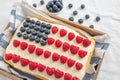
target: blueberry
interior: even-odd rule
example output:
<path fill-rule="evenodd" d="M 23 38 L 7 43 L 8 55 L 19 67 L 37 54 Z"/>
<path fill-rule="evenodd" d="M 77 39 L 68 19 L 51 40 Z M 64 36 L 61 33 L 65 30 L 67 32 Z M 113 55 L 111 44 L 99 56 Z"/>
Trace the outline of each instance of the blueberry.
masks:
<path fill-rule="evenodd" d="M 35 24 L 35 20 L 32 19 L 31 22 L 33 24 Z"/>
<path fill-rule="evenodd" d="M 54 12 L 57 12 L 58 10 L 58 9 L 57 5 L 53 5 L 53 7 L 52 7 Z"/>
<path fill-rule="evenodd" d="M 45 40 L 41 40 L 40 42 L 42 46 L 46 45 L 46 41 Z"/>
<path fill-rule="evenodd" d="M 30 22 L 31 21 L 30 18 L 26 18 L 26 22 Z"/>
<path fill-rule="evenodd" d="M 39 30 L 39 26 L 35 26 L 34 29 L 34 30 L 38 31 Z"/>
<path fill-rule="evenodd" d="M 51 8 L 48 9 L 49 12 L 53 12 L 53 9 Z"/>
<path fill-rule="evenodd" d="M 79 12 L 75 10 L 74 12 L 73 10 L 73 14 L 75 17 L 78 13 Z"/>
<path fill-rule="evenodd" d="M 44 29 L 46 27 L 46 23 L 42 22 L 41 25 Z"/>
<path fill-rule="evenodd" d="M 30 34 L 31 32 L 30 28 L 29 30 L 28 28 L 26 31 L 27 34 Z"/>
<path fill-rule="evenodd" d="M 40 42 L 40 38 L 36 37 L 38 38 L 35 38 L 35 42 L 38 43 Z"/>
<path fill-rule="evenodd" d="M 78 21 L 80 24 L 83 23 L 83 19 L 79 19 Z"/>
<path fill-rule="evenodd" d="M 58 1 L 62 3 L 62 0 L 58 0 Z"/>
<path fill-rule="evenodd" d="M 74 21 L 74 18 L 73 17 L 69 17 L 70 22 L 71 21 Z"/>
<path fill-rule="evenodd" d="M 44 28 L 40 27 L 39 30 L 40 32 L 44 32 Z"/>
<path fill-rule="evenodd" d="M 59 1 L 57 0 L 53 0 L 54 4 Z"/>
<path fill-rule="evenodd" d="M 71 4 L 72 3 L 68 4 L 68 8 L 72 8 L 74 6 Z"/>
<path fill-rule="evenodd" d="M 86 14 L 85 17 L 85 19 L 89 19 L 90 18 L 89 14 Z"/>
<path fill-rule="evenodd" d="M 33 7 L 35 7 L 36 9 L 37 6 L 36 2 L 35 4 L 34 2 Z"/>
<path fill-rule="evenodd" d="M 41 38 L 43 35 L 43 34 L 39 32 L 38 34 L 37 32 L 37 37 Z"/>
<path fill-rule="evenodd" d="M 40 21 L 36 21 L 36 25 L 40 26 L 38 25 L 40 25 Z"/>
<path fill-rule="evenodd" d="M 25 28 L 23 27 L 21 27 L 20 30 L 21 32 L 25 32 Z"/>
<path fill-rule="evenodd" d="M 54 4 L 54 2 L 53 1 L 49 1 L 47 5 L 46 6 L 46 7 L 50 7 L 49 8 L 53 6 Z"/>
<path fill-rule="evenodd" d="M 34 29 L 32 32 L 32 35 L 36 35 L 37 33 Z"/>
<path fill-rule="evenodd" d="M 23 34 L 23 39 L 28 39 L 28 35 L 27 34 Z"/>
<path fill-rule="evenodd" d="M 23 25 L 24 27 L 28 27 L 30 25 L 26 22 L 24 22 Z"/>
<path fill-rule="evenodd" d="M 46 27 L 47 29 L 51 29 L 51 24 L 47 24 Z"/>
<path fill-rule="evenodd" d="M 46 29 L 45 32 L 45 34 L 50 34 L 50 30 Z"/>
<path fill-rule="evenodd" d="M 20 32 L 18 32 L 17 35 L 18 37 L 22 37 L 22 33 Z"/>
<path fill-rule="evenodd" d="M 29 38 L 30 41 L 34 41 L 35 40 L 35 36 L 32 36 L 32 34 Z"/>
<path fill-rule="evenodd" d="M 56 2 L 55 4 L 58 8 L 62 9 L 63 7 L 61 3 L 62 2 Z"/>
<path fill-rule="evenodd" d="M 81 4 L 81 9 L 84 9 L 85 7 L 85 5 L 83 4 Z"/>
<path fill-rule="evenodd" d="M 32 29 L 36 26 L 34 24 L 30 24 L 29 27 L 31 29 Z"/>
<path fill-rule="evenodd" d="M 98 15 L 96 18 L 97 23 L 98 22 L 100 21 L 100 17 Z"/>
<path fill-rule="evenodd" d="M 42 40 L 46 40 L 48 37 L 45 33 L 42 38 L 44 39 Z"/>
<path fill-rule="evenodd" d="M 45 3 L 44 0 L 41 0 L 40 3 L 42 5 Z"/>
<path fill-rule="evenodd" d="M 94 25 L 91 25 L 88 27 L 93 28 L 94 28 Z"/>

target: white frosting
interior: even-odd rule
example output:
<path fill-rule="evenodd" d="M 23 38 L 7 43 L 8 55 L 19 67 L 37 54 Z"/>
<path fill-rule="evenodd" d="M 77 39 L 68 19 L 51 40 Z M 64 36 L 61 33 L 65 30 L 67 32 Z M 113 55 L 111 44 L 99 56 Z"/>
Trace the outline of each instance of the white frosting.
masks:
<path fill-rule="evenodd" d="M 73 76 L 75 76 L 81 79 L 84 76 L 86 63 L 91 52 L 94 45 L 92 42 L 91 45 L 86 48 L 81 45 L 83 44 L 77 44 L 75 40 L 75 38 L 71 41 L 69 41 L 67 37 L 66 36 L 67 36 L 69 32 L 73 32 L 75 35 L 75 36 L 79 35 L 78 33 L 71 29 L 67 28 L 67 27 L 55 24 L 51 24 L 58 27 L 60 29 L 58 30 L 63 29 L 67 30 L 67 34 L 65 37 L 61 38 L 59 34 L 59 30 L 57 34 L 53 34 L 51 33 L 47 36 L 52 37 L 55 39 L 59 39 L 63 42 L 69 42 L 67 43 L 71 44 L 81 47 L 79 48 L 88 52 L 88 53 L 83 59 L 79 59 L 81 58 L 76 54 L 76 55 L 71 54 L 70 50 L 69 50 L 65 52 L 62 49 L 62 47 L 58 48 L 56 48 L 54 44 L 53 44 L 49 46 L 48 44 L 44 46 L 39 45 L 41 44 L 37 44 L 34 42 L 30 42 L 29 40 L 25 40 L 22 38 L 18 38 L 16 35 L 17 32 L 19 32 L 19 30 L 22 24 L 18 27 L 18 28 L 9 45 L 6 50 L 6 53 L 10 53 L 20 55 L 21 57 L 29 59 L 29 60 L 37 62 L 43 64 L 47 66 L 53 67 L 60 70 L 66 72 L 64 73 L 69 73 Z M 14 46 L 13 48 L 13 40 L 16 40 L 14 39 L 19 40 L 22 42 L 24 42 L 22 41 L 29 43 L 27 44 L 32 44 L 43 49 L 43 50 L 47 50 L 51 51 L 51 53 L 55 52 L 68 57 L 74 60 L 76 60 L 76 62 L 79 62 L 83 64 L 83 68 L 80 71 L 76 70 L 75 65 L 73 67 L 69 68 L 67 65 L 67 63 L 63 64 L 60 63 L 60 61 L 55 61 L 57 62 L 52 61 L 52 57 L 51 59 L 52 56 L 49 57 L 51 58 L 45 59 L 43 55 L 39 56 L 38 57 L 35 53 L 35 51 L 31 54 L 29 53 L 27 49 L 23 51 L 23 50 L 20 49 L 20 47 L 15 48 Z M 33 71 L 29 70 L 28 66 L 26 67 L 22 67 L 19 62 L 17 63 L 13 63 L 13 66 L 18 67 L 16 68 L 23 70 L 21 71 L 26 71 L 32 74 L 37 74 L 47 78 L 49 78 L 49 80 L 56 80 L 56 79 L 53 74 L 53 76 L 46 75 L 48 74 L 44 71 L 45 72 L 39 72 L 37 69 Z M 64 80 L 63 77 L 60 79 L 57 80 Z"/>

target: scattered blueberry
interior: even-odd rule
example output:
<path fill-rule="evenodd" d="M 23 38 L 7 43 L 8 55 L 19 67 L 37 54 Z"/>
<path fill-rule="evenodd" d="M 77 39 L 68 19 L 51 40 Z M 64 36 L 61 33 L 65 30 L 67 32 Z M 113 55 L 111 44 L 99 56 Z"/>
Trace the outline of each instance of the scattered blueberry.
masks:
<path fill-rule="evenodd" d="M 31 21 L 30 18 L 26 18 L 26 22 L 30 22 Z"/>
<path fill-rule="evenodd" d="M 37 33 L 37 31 L 33 30 L 32 33 L 32 35 L 36 35 Z"/>
<path fill-rule="evenodd" d="M 41 38 L 43 35 L 43 34 L 39 32 L 38 34 L 37 32 L 37 37 Z"/>
<path fill-rule="evenodd" d="M 50 34 L 50 30 L 46 29 L 45 32 L 45 34 Z"/>
<path fill-rule="evenodd" d="M 40 26 L 39 25 L 41 24 L 40 21 L 36 21 L 36 25 Z"/>
<path fill-rule="evenodd" d="M 70 22 L 71 21 L 74 21 L 74 18 L 73 17 L 69 17 Z"/>
<path fill-rule="evenodd" d="M 20 30 L 21 32 L 25 32 L 25 28 L 23 27 L 21 27 Z"/>
<path fill-rule="evenodd" d="M 85 19 L 89 19 L 90 17 L 89 13 L 88 15 L 87 13 L 85 16 Z"/>
<path fill-rule="evenodd" d="M 44 29 L 46 27 L 46 23 L 42 22 L 41 25 Z"/>
<path fill-rule="evenodd" d="M 23 34 L 23 39 L 28 39 L 28 35 L 27 34 Z"/>
<path fill-rule="evenodd" d="M 46 40 L 48 37 L 45 33 L 42 38 L 44 39 L 42 40 Z"/>
<path fill-rule="evenodd" d="M 81 4 L 81 9 L 84 9 L 85 7 L 85 5 L 83 4 Z"/>
<path fill-rule="evenodd" d="M 100 17 L 98 15 L 96 18 L 97 23 L 98 22 L 100 21 Z"/>
<path fill-rule="evenodd" d="M 51 29 L 51 24 L 47 24 L 46 27 L 47 29 Z"/>
<path fill-rule="evenodd" d="M 44 32 L 44 28 L 42 27 L 40 27 L 39 30 L 40 32 Z"/>
<path fill-rule="evenodd" d="M 35 7 L 36 9 L 37 6 L 36 2 L 35 4 L 34 2 L 33 7 Z"/>
<path fill-rule="evenodd" d="M 83 23 L 83 19 L 79 19 L 78 21 L 81 25 Z"/>
<path fill-rule="evenodd" d="M 30 35 L 29 39 L 30 41 L 34 41 L 35 40 L 35 36 Z"/>
<path fill-rule="evenodd" d="M 40 42 L 40 38 L 36 37 L 38 38 L 35 38 L 35 42 L 38 43 Z"/>
<path fill-rule="evenodd" d="M 35 26 L 34 29 L 34 30 L 38 31 L 39 30 L 39 26 Z"/>
<path fill-rule="evenodd" d="M 73 14 L 75 17 L 78 13 L 79 12 L 75 10 L 74 12 L 73 10 Z"/>
<path fill-rule="evenodd" d="M 36 26 L 34 24 L 30 24 L 29 27 L 31 29 L 32 29 Z"/>
<path fill-rule="evenodd" d="M 26 22 L 24 22 L 23 25 L 24 27 L 28 27 L 30 25 Z"/>
<path fill-rule="evenodd" d="M 35 24 L 35 20 L 32 19 L 31 22 L 33 24 Z"/>
<path fill-rule="evenodd" d="M 27 34 L 30 34 L 31 32 L 30 28 L 29 30 L 28 28 L 26 31 Z"/>
<path fill-rule="evenodd" d="M 46 45 L 46 41 L 45 40 L 41 40 L 40 42 L 42 46 Z"/>
<path fill-rule="evenodd" d="M 72 8 L 74 6 L 71 4 L 72 3 L 68 4 L 68 8 Z"/>
<path fill-rule="evenodd" d="M 42 5 L 45 3 L 44 0 L 41 0 L 40 3 Z"/>
<path fill-rule="evenodd" d="M 22 33 L 20 32 L 18 32 L 17 35 L 18 37 L 22 37 Z"/>
<path fill-rule="evenodd" d="M 91 25 L 88 27 L 93 28 L 94 28 L 94 25 Z"/>

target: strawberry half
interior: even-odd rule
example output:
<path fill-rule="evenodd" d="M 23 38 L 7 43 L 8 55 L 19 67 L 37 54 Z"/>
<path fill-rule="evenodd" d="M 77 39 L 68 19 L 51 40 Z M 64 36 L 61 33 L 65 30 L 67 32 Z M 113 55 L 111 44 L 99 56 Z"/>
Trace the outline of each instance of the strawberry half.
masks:
<path fill-rule="evenodd" d="M 28 51 L 29 53 L 33 53 L 35 49 L 35 45 L 29 45 L 28 47 Z"/>
<path fill-rule="evenodd" d="M 54 73 L 56 78 L 61 78 L 64 74 L 64 72 L 57 69 L 57 71 L 56 69 Z"/>
<path fill-rule="evenodd" d="M 55 61 L 59 60 L 60 56 L 58 53 L 53 53 L 52 58 L 53 61 Z"/>
<path fill-rule="evenodd" d="M 76 54 L 78 52 L 79 48 L 79 47 L 72 45 L 71 44 L 70 50 L 72 54 Z"/>
<path fill-rule="evenodd" d="M 30 61 L 29 66 L 30 71 L 31 70 L 35 70 L 38 66 L 38 63 Z"/>
<path fill-rule="evenodd" d="M 65 73 L 64 78 L 64 80 L 71 80 L 72 79 L 72 75 L 68 74 L 70 73 Z"/>
<path fill-rule="evenodd" d="M 12 58 L 13 63 L 17 63 L 20 59 L 20 56 L 16 55 L 13 55 Z"/>
<path fill-rule="evenodd" d="M 58 49 L 62 44 L 62 42 L 60 40 L 56 40 L 55 43 L 55 45 Z"/>
<path fill-rule="evenodd" d="M 70 45 L 66 42 L 64 42 L 62 47 L 63 51 L 67 51 L 70 47 Z"/>
<path fill-rule="evenodd" d="M 21 57 L 20 62 L 23 67 L 28 65 L 30 61 L 28 59 L 22 58 Z"/>
<path fill-rule="evenodd" d="M 60 32 L 60 36 L 63 37 L 67 34 L 67 31 L 65 29 L 61 29 Z"/>
<path fill-rule="evenodd" d="M 63 56 L 60 57 L 60 61 L 62 64 L 66 63 L 67 59 L 67 57 Z"/>
<path fill-rule="evenodd" d="M 49 45 L 53 44 L 55 40 L 53 38 L 49 37 L 47 40 L 47 42 Z"/>
<path fill-rule="evenodd" d="M 47 67 L 41 64 L 38 65 L 38 70 L 41 72 L 43 72 L 45 69 Z"/>
<path fill-rule="evenodd" d="M 83 66 L 82 64 L 77 62 L 76 64 L 76 68 L 77 70 L 81 70 Z"/>
<path fill-rule="evenodd" d="M 35 50 L 37 56 L 38 56 L 42 55 L 43 51 L 44 50 L 40 48 L 36 48 L 36 52 Z"/>
<path fill-rule="evenodd" d="M 87 51 L 81 50 L 79 50 L 78 54 L 80 58 L 84 58 L 87 54 Z"/>
<path fill-rule="evenodd" d="M 91 43 L 91 41 L 87 39 L 84 39 L 83 41 L 83 45 L 84 47 L 88 47 Z"/>
<path fill-rule="evenodd" d="M 14 40 L 13 42 L 13 46 L 16 47 L 18 47 L 20 45 L 20 41 L 18 40 Z"/>
<path fill-rule="evenodd" d="M 72 80 L 81 80 L 79 78 L 75 77 L 73 77 Z"/>
<path fill-rule="evenodd" d="M 71 32 L 69 32 L 68 37 L 69 40 L 73 40 L 75 36 L 75 34 Z"/>
<path fill-rule="evenodd" d="M 22 50 L 25 50 L 28 46 L 29 45 L 25 42 L 21 42 L 20 46 Z"/>
<path fill-rule="evenodd" d="M 59 29 L 57 28 L 59 27 L 53 26 L 52 28 L 52 32 L 53 34 L 57 33 Z"/>
<path fill-rule="evenodd" d="M 46 70 L 47 74 L 51 76 L 52 75 L 54 74 L 55 70 L 55 68 L 53 68 L 47 67 Z"/>
<path fill-rule="evenodd" d="M 47 58 L 49 58 L 51 56 L 51 52 L 46 50 L 44 53 L 44 57 Z"/>
<path fill-rule="evenodd" d="M 81 43 L 83 40 L 83 38 L 79 36 L 76 37 L 76 42 L 79 43 Z"/>
<path fill-rule="evenodd" d="M 70 59 L 67 61 L 67 65 L 70 67 L 71 67 L 75 64 L 75 60 Z"/>
<path fill-rule="evenodd" d="M 7 60 L 11 60 L 12 58 L 12 54 L 8 53 L 10 54 L 5 54 L 5 59 Z"/>

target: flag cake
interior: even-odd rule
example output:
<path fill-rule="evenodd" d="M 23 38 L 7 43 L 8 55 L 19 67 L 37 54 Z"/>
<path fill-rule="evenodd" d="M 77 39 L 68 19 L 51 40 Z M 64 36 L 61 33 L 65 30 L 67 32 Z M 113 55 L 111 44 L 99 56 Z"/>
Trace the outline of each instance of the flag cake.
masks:
<path fill-rule="evenodd" d="M 84 37 L 78 33 L 74 30 L 69 28 L 69 27 L 64 26 L 43 21 L 34 17 L 27 17 L 27 18 L 23 20 L 17 28 L 9 44 L 6 49 L 5 53 L 4 54 L 4 61 L 13 67 L 21 71 L 32 75 L 43 80 L 82 80 L 87 70 L 93 53 L 95 48 L 95 43 L 94 39 Z"/>

